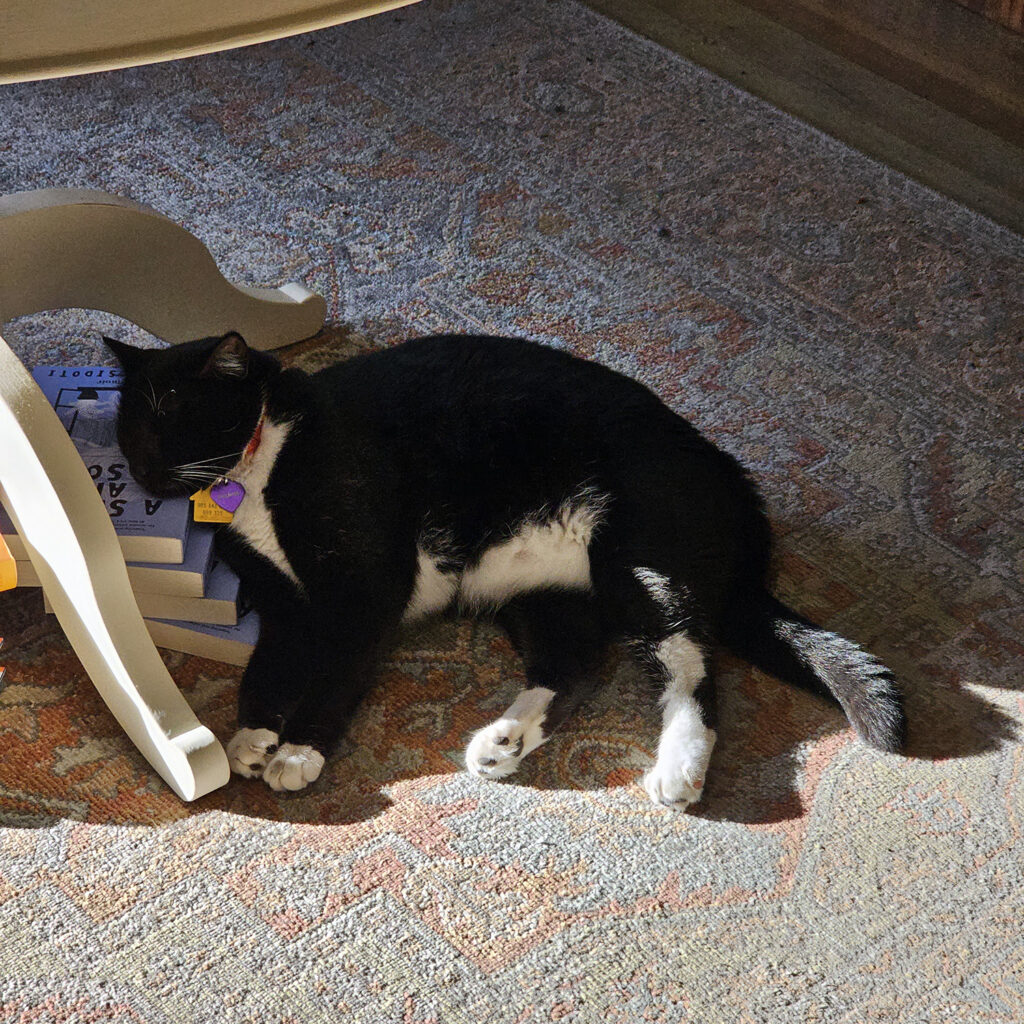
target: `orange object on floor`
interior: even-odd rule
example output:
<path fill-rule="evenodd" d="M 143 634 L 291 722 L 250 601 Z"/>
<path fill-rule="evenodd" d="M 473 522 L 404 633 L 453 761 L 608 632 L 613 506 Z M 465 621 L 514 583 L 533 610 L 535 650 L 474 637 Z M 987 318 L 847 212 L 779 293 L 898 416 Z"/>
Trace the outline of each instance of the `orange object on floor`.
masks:
<path fill-rule="evenodd" d="M 0 591 L 12 589 L 17 586 L 17 569 L 15 561 L 4 540 L 0 536 Z"/>

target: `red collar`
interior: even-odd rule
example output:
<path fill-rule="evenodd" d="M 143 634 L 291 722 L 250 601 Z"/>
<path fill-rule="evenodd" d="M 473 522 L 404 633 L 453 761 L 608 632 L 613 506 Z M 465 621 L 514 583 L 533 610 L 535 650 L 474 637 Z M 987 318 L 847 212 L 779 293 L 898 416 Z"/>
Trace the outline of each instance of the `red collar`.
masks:
<path fill-rule="evenodd" d="M 261 444 L 263 426 L 266 414 L 262 412 L 253 434 L 248 443 L 243 453 L 243 461 L 248 461 L 252 459 Z"/>

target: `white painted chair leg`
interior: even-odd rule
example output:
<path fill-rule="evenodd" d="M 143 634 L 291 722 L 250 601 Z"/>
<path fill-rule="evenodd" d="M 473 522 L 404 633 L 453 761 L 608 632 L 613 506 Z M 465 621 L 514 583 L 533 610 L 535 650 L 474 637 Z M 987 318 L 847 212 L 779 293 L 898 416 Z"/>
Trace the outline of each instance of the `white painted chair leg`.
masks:
<path fill-rule="evenodd" d="M 98 691 L 137 748 L 179 796 L 190 801 L 226 783 L 230 775 L 226 754 L 213 734 L 197 720 L 168 673 L 147 632 L 133 596 L 113 526 L 84 463 L 43 394 L 5 342 L 0 338 L 0 498 L 16 526 L 60 623 Z"/>
<path fill-rule="evenodd" d="M 190 801 L 225 784 L 230 777 L 226 754 L 212 733 L 197 720 L 163 665 L 136 606 L 113 526 L 81 458 L 50 405 L 12 351 L 0 337 L 0 499 L 13 520 L 55 613 L 95 686 L 137 748 L 179 796 Z M 99 192 L 45 190 L 0 197 L 0 322 L 46 309 L 73 307 L 100 309 L 126 318 L 172 343 L 237 330 L 255 348 L 268 349 L 311 336 L 324 324 L 325 300 L 295 283 L 276 290 L 236 287 L 223 278 L 205 246 L 178 225 L 149 208 Z"/>
<path fill-rule="evenodd" d="M 223 278 L 206 246 L 179 225 L 148 207 L 98 191 L 51 189 L 0 196 L 0 322 L 48 309 L 81 307 L 101 310 L 126 318 L 161 338 L 173 343 L 237 330 L 254 349 L 272 349 L 316 334 L 325 323 L 325 299 L 295 282 L 276 289 L 237 286 Z"/>

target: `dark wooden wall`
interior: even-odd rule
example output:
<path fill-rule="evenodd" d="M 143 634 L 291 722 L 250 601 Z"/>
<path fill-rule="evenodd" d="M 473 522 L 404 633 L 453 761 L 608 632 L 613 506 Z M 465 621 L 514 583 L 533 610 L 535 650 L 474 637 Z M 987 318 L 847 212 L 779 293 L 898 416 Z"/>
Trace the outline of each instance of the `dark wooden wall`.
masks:
<path fill-rule="evenodd" d="M 961 4 L 1006 27 L 1019 33 L 1024 33 L 1024 0 L 956 0 Z"/>
<path fill-rule="evenodd" d="M 591 6 L 861 150 L 1024 234 L 1024 39 L 953 0 L 594 0 L 586 0 Z M 1015 11 L 1024 0 L 997 0 Z"/>
<path fill-rule="evenodd" d="M 1024 143 L 1024 40 L 975 17 L 949 0 L 848 0 L 738 0 L 740 5 L 760 13 L 816 43 L 1009 140 Z"/>

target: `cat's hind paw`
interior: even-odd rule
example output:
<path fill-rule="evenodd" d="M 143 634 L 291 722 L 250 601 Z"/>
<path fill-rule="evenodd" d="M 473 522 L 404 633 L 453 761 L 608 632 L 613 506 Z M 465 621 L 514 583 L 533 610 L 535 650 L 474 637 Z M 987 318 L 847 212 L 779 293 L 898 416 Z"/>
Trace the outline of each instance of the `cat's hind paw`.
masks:
<path fill-rule="evenodd" d="M 325 762 L 324 756 L 313 747 L 288 743 L 283 743 L 275 752 L 263 771 L 263 779 L 274 791 L 298 791 L 315 781 L 320 775 Z"/>
<path fill-rule="evenodd" d="M 702 795 L 704 782 L 703 778 L 690 779 L 679 766 L 657 764 L 644 776 L 643 785 L 648 795 L 653 803 L 669 807 L 676 810 L 686 810 L 690 805 L 699 801 Z"/>
<path fill-rule="evenodd" d="M 248 778 L 260 777 L 269 759 L 277 748 L 279 737 L 277 733 L 265 728 L 254 729 L 248 728 L 240 728 L 228 743 L 226 749 L 231 771 Z"/>

